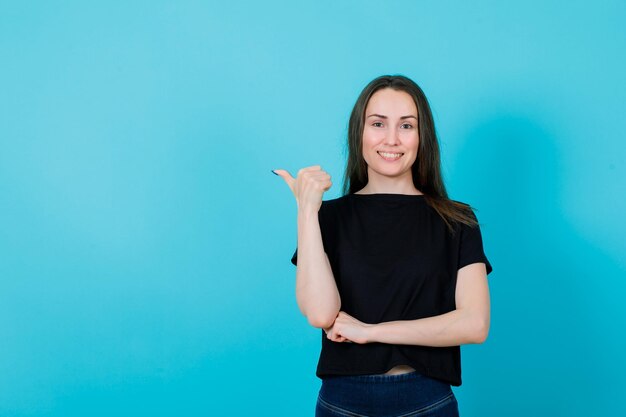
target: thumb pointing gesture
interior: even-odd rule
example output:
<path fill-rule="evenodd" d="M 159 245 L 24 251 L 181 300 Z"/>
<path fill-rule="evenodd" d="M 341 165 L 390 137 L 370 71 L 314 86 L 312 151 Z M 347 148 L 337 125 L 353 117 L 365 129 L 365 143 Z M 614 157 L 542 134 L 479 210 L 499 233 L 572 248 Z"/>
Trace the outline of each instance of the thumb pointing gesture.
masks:
<path fill-rule="evenodd" d="M 316 165 L 300 169 L 296 178 L 293 177 L 285 170 L 280 169 L 272 171 L 277 175 L 283 178 L 291 190 L 295 198 L 299 210 L 312 211 L 317 212 L 321 206 L 323 193 L 331 187 L 330 175 L 321 169 L 320 165 Z"/>

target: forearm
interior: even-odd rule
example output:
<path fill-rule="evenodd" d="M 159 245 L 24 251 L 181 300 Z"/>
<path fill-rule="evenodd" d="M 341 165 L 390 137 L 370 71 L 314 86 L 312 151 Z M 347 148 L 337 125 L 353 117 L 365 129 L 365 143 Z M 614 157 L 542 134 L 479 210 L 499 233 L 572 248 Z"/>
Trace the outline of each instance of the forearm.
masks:
<path fill-rule="evenodd" d="M 328 258 L 324 250 L 317 212 L 298 210 L 298 256 L 296 274 L 296 296 L 298 305 L 301 311 L 307 318 L 312 326 L 321 328 L 331 326 L 341 307 L 341 301 Z"/>
<path fill-rule="evenodd" d="M 392 344 L 399 344 L 429 346 L 437 347 L 456 346 L 464 344 L 483 343 L 487 337 L 488 325 L 481 316 L 469 310 L 457 309 L 444 314 L 415 320 L 393 321 L 376 324 L 369 327 L 369 342 L 376 342 Z"/>

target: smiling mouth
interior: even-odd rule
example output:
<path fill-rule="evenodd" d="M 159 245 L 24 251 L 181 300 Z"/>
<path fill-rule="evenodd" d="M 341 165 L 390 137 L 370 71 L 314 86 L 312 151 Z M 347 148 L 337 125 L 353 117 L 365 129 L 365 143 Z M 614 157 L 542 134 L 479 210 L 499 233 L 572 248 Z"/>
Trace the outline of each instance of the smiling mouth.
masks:
<path fill-rule="evenodd" d="M 378 151 L 376 152 L 384 159 L 388 161 L 394 161 L 400 158 L 405 153 L 395 153 Z"/>

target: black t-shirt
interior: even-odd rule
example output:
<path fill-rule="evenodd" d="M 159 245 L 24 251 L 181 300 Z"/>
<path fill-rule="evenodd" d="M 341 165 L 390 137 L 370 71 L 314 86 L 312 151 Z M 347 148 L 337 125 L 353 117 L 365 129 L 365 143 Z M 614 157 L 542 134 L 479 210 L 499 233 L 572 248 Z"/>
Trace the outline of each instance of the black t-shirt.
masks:
<path fill-rule="evenodd" d="M 483 261 L 489 274 L 492 268 L 484 253 L 480 228 L 467 226 L 461 223 L 454 223 L 455 234 L 451 234 L 443 220 L 435 210 L 428 205 L 423 195 L 385 194 L 349 194 L 332 200 L 323 201 L 318 214 L 324 249 L 328 257 L 341 299 L 341 310 L 363 322 L 371 324 L 399 320 L 411 320 L 443 314 L 455 309 L 455 294 L 457 271 L 464 266 Z M 455 386 L 461 385 L 460 346 L 438 347 L 386 344 L 377 342 L 364 344 L 331 342 L 322 330 L 322 347 L 316 373 L 319 378 L 334 375 L 360 375 L 385 373 L 396 365 L 408 364 L 424 375 L 445 381 Z M 296 266 L 298 248 L 290 261 Z"/>

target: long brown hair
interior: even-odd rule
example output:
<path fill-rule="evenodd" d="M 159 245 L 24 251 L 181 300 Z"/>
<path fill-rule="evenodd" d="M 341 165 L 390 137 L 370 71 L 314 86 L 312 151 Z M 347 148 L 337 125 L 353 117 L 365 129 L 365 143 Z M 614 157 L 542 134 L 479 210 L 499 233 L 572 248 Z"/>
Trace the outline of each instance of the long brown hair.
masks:
<path fill-rule="evenodd" d="M 351 194 L 363 188 L 368 182 L 367 166 L 362 153 L 362 138 L 363 134 L 366 108 L 372 95 L 379 90 L 387 88 L 408 93 L 414 99 L 418 112 L 418 127 L 419 141 L 417 158 L 411 169 L 414 185 L 419 190 L 424 193 L 426 201 L 442 218 L 450 230 L 454 233 L 454 229 L 451 223 L 459 222 L 472 226 L 478 225 L 476 219 L 469 205 L 449 199 L 442 177 L 439 146 L 430 107 L 423 91 L 415 82 L 405 76 L 397 75 L 384 75 L 373 80 L 363 89 L 356 102 L 350 117 L 348 131 L 348 157 L 343 182 L 343 195 Z"/>

